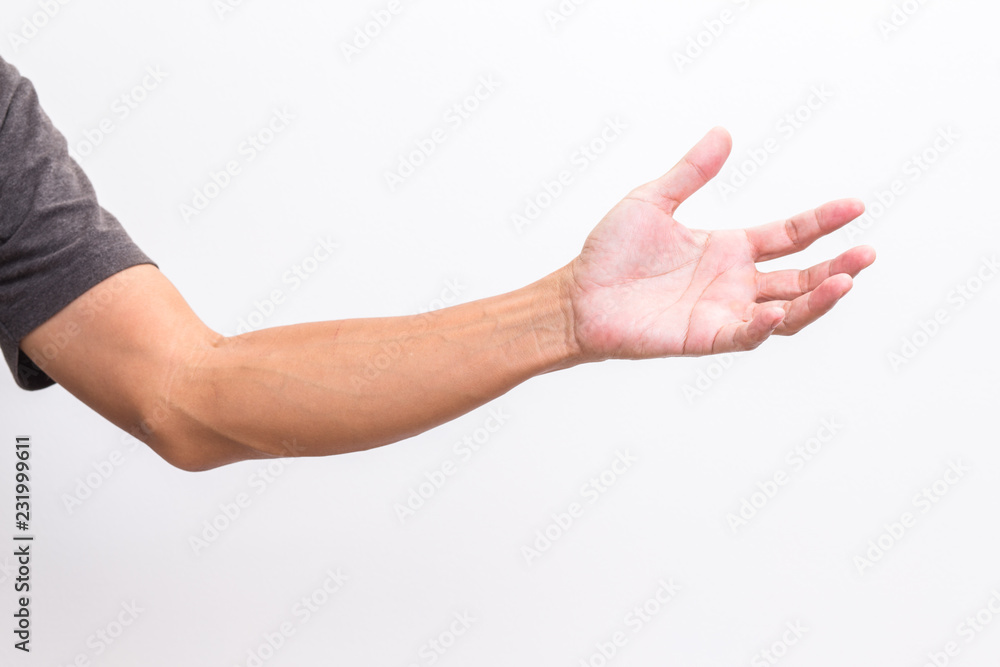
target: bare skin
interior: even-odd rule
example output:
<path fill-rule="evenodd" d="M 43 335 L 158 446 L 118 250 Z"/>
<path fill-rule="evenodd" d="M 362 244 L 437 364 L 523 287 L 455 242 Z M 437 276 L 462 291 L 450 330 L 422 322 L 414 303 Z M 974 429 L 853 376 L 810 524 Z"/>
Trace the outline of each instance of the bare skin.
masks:
<path fill-rule="evenodd" d="M 852 278 L 874 261 L 874 250 L 862 245 L 809 269 L 760 272 L 755 263 L 795 253 L 862 214 L 863 204 L 856 200 L 837 200 L 786 220 L 746 229 L 707 232 L 687 228 L 673 218 L 677 207 L 718 173 L 732 146 L 727 131 L 714 128 L 666 175 L 633 191 L 607 214 L 589 236 L 580 255 L 555 272 L 520 290 L 422 315 L 323 322 L 278 327 L 227 338 L 204 326 L 167 278 L 151 265 L 132 266 L 93 288 L 22 340 L 22 349 L 57 382 L 109 420 L 139 437 L 170 463 L 186 470 L 204 470 L 246 459 L 286 456 L 322 456 L 372 448 L 410 437 L 474 409 L 536 375 L 595 361 L 703 355 L 753 349 L 773 334 L 791 336 L 829 311 L 852 287 Z"/>

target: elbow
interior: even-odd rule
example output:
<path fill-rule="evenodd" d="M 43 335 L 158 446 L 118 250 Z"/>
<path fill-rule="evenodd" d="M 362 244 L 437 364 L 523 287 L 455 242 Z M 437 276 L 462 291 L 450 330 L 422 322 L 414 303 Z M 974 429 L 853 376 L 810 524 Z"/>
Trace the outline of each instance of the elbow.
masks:
<path fill-rule="evenodd" d="M 165 401 L 158 401 L 151 410 L 147 410 L 132 431 L 134 436 L 145 443 L 169 465 L 186 472 L 203 472 L 233 463 L 260 457 L 258 452 L 221 434 L 208 425 L 185 418 L 184 411 L 168 405 Z"/>
<path fill-rule="evenodd" d="M 184 472 L 204 472 L 224 465 L 228 461 L 221 461 L 212 455 L 212 447 L 207 443 L 198 441 L 162 424 L 159 428 L 151 427 L 152 422 L 144 418 L 137 429 L 132 432 L 135 437 L 142 441 L 168 464 Z"/>
<path fill-rule="evenodd" d="M 170 465 L 186 472 L 203 472 L 229 464 L 255 458 L 253 450 L 227 436 L 213 423 L 219 406 L 208 399 L 203 390 L 209 383 L 202 370 L 210 366 L 207 362 L 224 339 L 216 334 L 212 339 L 190 348 L 186 353 L 176 356 L 164 365 L 166 371 L 159 382 L 151 384 L 158 390 L 148 392 L 143 399 L 133 434 L 145 443 Z"/>
<path fill-rule="evenodd" d="M 194 473 L 207 471 L 244 459 L 223 460 L 213 454 L 210 448 L 201 443 L 186 440 L 169 442 L 158 454 L 168 463 L 181 471 Z"/>
<path fill-rule="evenodd" d="M 143 406 L 138 427 L 143 436 L 138 436 L 169 464 L 185 472 L 203 472 L 236 462 L 297 454 L 293 452 L 271 452 L 245 440 L 254 429 L 234 428 L 233 414 L 250 413 L 235 419 L 242 426 L 241 420 L 252 420 L 256 416 L 251 411 L 235 410 L 227 393 L 221 389 L 218 368 L 225 338 L 212 333 L 191 346 L 182 354 L 177 354 L 167 363 L 161 380 L 153 385 L 158 390 L 149 392 L 140 402 Z"/>
<path fill-rule="evenodd" d="M 230 464 L 255 458 L 245 447 L 221 445 L 209 439 L 180 436 L 173 434 L 161 434 L 146 441 L 149 446 L 166 462 L 177 469 L 187 472 L 204 472 Z"/>

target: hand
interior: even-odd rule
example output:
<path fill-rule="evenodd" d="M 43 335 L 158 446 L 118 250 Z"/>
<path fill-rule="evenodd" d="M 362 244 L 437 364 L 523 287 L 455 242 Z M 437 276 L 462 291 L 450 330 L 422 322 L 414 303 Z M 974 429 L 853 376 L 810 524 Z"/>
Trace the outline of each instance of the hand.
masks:
<path fill-rule="evenodd" d="M 580 255 L 566 267 L 574 327 L 579 353 L 588 360 L 703 355 L 754 349 L 772 334 L 792 335 L 825 314 L 852 288 L 852 278 L 876 259 L 874 249 L 862 245 L 806 270 L 758 271 L 755 263 L 799 252 L 817 239 L 845 225 L 863 212 L 865 204 L 855 199 L 836 200 L 783 221 L 740 230 L 708 231 L 688 229 L 673 218 L 677 207 L 718 173 L 732 148 L 728 131 L 715 127 L 664 176 L 633 191 L 604 217 L 588 238 Z"/>

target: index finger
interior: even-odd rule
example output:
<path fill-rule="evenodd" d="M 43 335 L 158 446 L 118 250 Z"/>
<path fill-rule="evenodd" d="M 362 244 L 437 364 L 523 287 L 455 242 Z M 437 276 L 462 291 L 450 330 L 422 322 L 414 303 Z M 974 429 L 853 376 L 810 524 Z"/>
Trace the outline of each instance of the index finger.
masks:
<path fill-rule="evenodd" d="M 800 251 L 812 244 L 817 239 L 842 227 L 862 214 L 866 206 L 860 199 L 842 199 L 829 202 L 817 208 L 804 212 L 782 221 L 778 221 L 744 230 L 754 255 L 754 261 L 764 261 L 780 257 Z"/>

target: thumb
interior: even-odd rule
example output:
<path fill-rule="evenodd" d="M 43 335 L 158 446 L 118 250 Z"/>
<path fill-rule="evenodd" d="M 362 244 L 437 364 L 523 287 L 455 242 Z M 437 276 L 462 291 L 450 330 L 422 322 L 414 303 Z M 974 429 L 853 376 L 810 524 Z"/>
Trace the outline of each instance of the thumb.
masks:
<path fill-rule="evenodd" d="M 730 153 L 732 145 L 732 138 L 726 129 L 717 126 L 711 130 L 668 172 L 658 179 L 640 187 L 637 193 L 653 200 L 657 205 L 671 213 L 684 201 L 717 175 Z"/>

